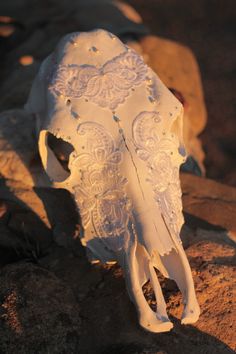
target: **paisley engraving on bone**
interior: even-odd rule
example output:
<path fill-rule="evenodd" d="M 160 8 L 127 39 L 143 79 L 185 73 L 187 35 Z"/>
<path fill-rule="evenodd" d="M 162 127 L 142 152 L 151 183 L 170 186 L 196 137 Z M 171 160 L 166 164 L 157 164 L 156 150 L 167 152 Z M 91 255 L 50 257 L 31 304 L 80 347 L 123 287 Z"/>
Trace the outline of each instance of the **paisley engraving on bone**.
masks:
<path fill-rule="evenodd" d="M 75 196 L 82 220 L 83 227 L 86 229 L 88 224 L 92 224 L 96 235 L 102 239 L 108 247 L 114 251 L 121 250 L 128 235 L 128 231 L 127 227 L 131 205 L 125 192 L 126 179 L 120 175 L 119 166 L 122 158 L 122 154 L 116 147 L 113 139 L 104 127 L 94 122 L 86 122 L 78 126 L 78 136 L 87 135 L 87 144 L 86 149 L 83 153 L 79 154 L 76 160 L 82 172 L 80 183 L 74 187 Z"/>
<path fill-rule="evenodd" d="M 151 184 L 153 189 L 155 201 L 159 204 L 161 212 L 165 220 L 166 225 L 170 232 L 181 242 L 179 235 L 183 221 L 180 184 L 179 179 L 179 171 L 177 167 L 173 165 L 171 158 L 178 147 L 175 135 L 168 132 L 164 132 L 164 135 L 160 133 L 160 129 L 156 128 L 156 127 L 162 118 L 155 112 L 142 112 L 134 119 L 133 126 L 133 133 L 134 143 L 136 147 L 136 152 L 140 159 L 146 162 L 146 165 L 149 172 L 149 176 L 148 180 Z"/>
<path fill-rule="evenodd" d="M 102 67 L 98 68 L 92 65 L 85 65 L 79 66 L 75 64 L 67 65 L 59 65 L 52 81 L 51 89 L 56 93 L 69 97 L 78 98 L 83 97 L 90 100 L 102 107 L 109 107 L 112 111 L 120 104 L 124 102 L 125 98 L 129 95 L 132 88 L 140 84 L 145 78 L 147 69 L 140 57 L 136 55 L 134 51 L 130 49 L 129 51 L 125 52 L 109 61 L 105 63 Z"/>
<path fill-rule="evenodd" d="M 44 61 L 38 74 L 34 81 L 26 107 L 28 111 L 36 116 L 39 151 L 44 168 L 52 181 L 52 186 L 67 189 L 75 199 L 84 229 L 81 241 L 93 259 L 103 262 L 117 261 L 123 269 L 128 293 L 136 308 L 140 325 L 148 331 L 157 332 L 169 331 L 173 327 L 166 310 L 166 305 L 155 269 L 161 271 L 164 276 L 175 280 L 183 296 L 184 309 L 181 320 L 183 324 L 193 323 L 197 321 L 200 312 L 195 293 L 191 270 L 179 236 L 180 230 L 183 223 L 181 195 L 179 180 L 179 167 L 185 158 L 184 147 L 182 139 L 182 124 L 183 106 L 164 85 L 158 77 L 143 61 L 142 57 L 122 43 L 118 38 L 102 29 L 87 33 L 74 33 L 63 37 L 52 54 Z M 65 154 L 68 158 L 68 169 L 63 168 L 49 142 L 50 134 L 71 147 Z M 156 298 L 156 312 L 151 309 L 144 295 L 142 288 L 147 281 L 151 282 Z"/>

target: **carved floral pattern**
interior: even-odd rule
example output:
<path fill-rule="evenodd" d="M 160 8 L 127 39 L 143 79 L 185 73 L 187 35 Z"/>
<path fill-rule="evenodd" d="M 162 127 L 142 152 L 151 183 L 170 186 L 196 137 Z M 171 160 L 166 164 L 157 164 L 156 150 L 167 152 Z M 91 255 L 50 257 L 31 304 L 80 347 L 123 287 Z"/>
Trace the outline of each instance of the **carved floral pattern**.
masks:
<path fill-rule="evenodd" d="M 139 85 L 146 78 L 147 68 L 140 56 L 136 54 L 133 50 L 129 49 L 129 50 L 107 62 L 100 68 L 90 65 L 78 65 L 74 64 L 64 65 L 60 65 L 53 76 L 50 89 L 57 94 L 72 98 L 80 98 L 82 97 L 102 107 L 106 107 L 113 110 L 120 104 L 124 102 L 129 95 L 133 87 Z"/>
<path fill-rule="evenodd" d="M 130 202 L 126 196 L 125 189 L 126 179 L 119 174 L 119 167 L 122 157 L 121 152 L 116 148 L 115 143 L 111 135 L 100 124 L 93 122 L 87 122 L 79 125 L 78 132 L 79 136 L 86 135 L 86 145 L 85 152 L 80 154 L 76 159 L 81 172 L 81 177 L 80 184 L 75 187 L 75 198 L 78 204 L 83 226 L 86 229 L 89 225 L 94 229 L 96 236 L 100 237 L 106 244 L 109 249 L 116 251 L 124 247 L 124 240 L 128 234 L 127 227 L 129 218 Z"/>
<path fill-rule="evenodd" d="M 170 133 L 163 135 L 160 139 L 160 130 L 159 123 L 161 120 L 157 112 L 141 112 L 135 119 L 133 123 L 133 136 L 137 154 L 146 164 L 149 176 L 148 180 L 151 184 L 153 188 L 155 201 L 158 203 L 166 225 L 172 235 L 174 234 L 180 241 L 179 234 L 183 222 L 181 195 L 181 191 L 179 179 L 179 168 L 173 165 L 171 157 L 172 154 L 178 152 L 178 146 L 175 139 L 174 140 Z"/>

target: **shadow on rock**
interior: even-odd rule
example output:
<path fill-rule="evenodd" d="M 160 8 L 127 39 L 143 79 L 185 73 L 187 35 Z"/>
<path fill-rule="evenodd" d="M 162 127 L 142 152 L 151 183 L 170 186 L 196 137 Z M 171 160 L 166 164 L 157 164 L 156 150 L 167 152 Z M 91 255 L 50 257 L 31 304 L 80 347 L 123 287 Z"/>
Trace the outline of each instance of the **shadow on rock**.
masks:
<path fill-rule="evenodd" d="M 54 275 L 48 271 L 36 265 L 29 263 L 16 263 L 4 267 L 0 273 L 0 353 L 25 353 L 29 354 L 38 353 L 78 353 L 80 340 L 80 323 L 78 305 L 72 291 L 60 280 Z"/>
<path fill-rule="evenodd" d="M 33 210 L 24 201 L 19 199 L 12 188 L 8 185 L 6 180 L 0 178 L 0 186 L 1 194 L 0 203 L 1 207 L 0 222 L 1 235 L 0 240 L 0 265 L 15 261 L 18 259 L 28 259 L 37 262 L 38 258 L 45 254 L 51 245 L 53 240 L 51 231 L 49 228 Z M 27 197 L 31 198 L 31 204 L 33 201 L 33 197 L 29 190 L 20 189 L 21 194 L 31 194 Z"/>

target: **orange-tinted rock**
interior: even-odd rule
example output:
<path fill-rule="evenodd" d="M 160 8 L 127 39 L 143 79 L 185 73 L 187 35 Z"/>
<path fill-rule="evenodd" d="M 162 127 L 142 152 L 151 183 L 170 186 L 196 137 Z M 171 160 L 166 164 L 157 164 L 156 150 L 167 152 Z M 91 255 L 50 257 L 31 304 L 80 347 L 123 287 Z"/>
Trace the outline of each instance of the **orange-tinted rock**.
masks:
<path fill-rule="evenodd" d="M 229 231 L 236 231 L 236 188 L 225 185 L 212 180 L 195 176 L 188 174 L 181 174 L 181 182 L 183 194 L 183 204 L 185 212 L 209 223 L 226 229 Z"/>

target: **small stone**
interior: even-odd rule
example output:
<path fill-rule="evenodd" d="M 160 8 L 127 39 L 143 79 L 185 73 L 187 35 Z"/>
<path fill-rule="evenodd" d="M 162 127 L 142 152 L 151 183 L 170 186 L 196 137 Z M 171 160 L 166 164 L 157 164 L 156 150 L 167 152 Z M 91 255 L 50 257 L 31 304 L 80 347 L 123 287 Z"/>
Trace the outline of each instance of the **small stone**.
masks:
<path fill-rule="evenodd" d="M 29 55 L 26 55 L 19 58 L 19 63 L 24 66 L 26 66 L 31 65 L 34 61 L 33 57 Z"/>

